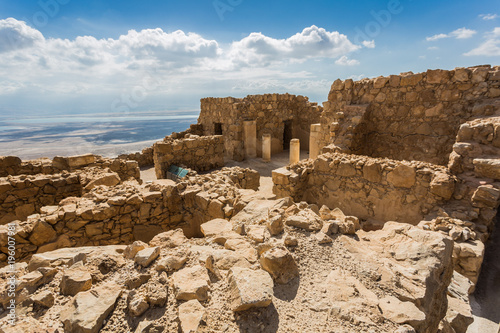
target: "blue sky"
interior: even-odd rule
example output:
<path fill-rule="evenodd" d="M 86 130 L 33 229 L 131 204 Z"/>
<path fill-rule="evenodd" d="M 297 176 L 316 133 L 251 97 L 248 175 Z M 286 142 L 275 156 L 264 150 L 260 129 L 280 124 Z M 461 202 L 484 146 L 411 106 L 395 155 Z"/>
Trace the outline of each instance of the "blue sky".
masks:
<path fill-rule="evenodd" d="M 14 1 L 0 0 L 0 114 L 20 114 L 122 113 L 129 111 L 173 110 L 195 110 L 199 108 L 199 99 L 208 96 L 229 96 L 242 97 L 248 94 L 286 92 L 305 95 L 320 103 L 326 100 L 330 85 L 336 79 L 371 77 L 410 71 L 419 72 L 431 68 L 451 68 L 485 64 L 500 65 L 500 4 L 498 0 L 472 1 L 426 1 L 422 0 L 354 1 L 275 1 L 245 0 L 123 1 L 36 0 Z"/>

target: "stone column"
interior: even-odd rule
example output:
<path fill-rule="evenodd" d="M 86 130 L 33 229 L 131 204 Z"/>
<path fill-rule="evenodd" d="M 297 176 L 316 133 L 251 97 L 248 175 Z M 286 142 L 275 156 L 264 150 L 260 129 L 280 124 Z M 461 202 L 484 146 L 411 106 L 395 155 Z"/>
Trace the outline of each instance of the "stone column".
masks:
<path fill-rule="evenodd" d="M 319 144 L 321 128 L 321 124 L 311 124 L 310 129 L 309 151 L 309 158 L 314 159 L 319 155 L 319 151 L 320 149 Z"/>
<path fill-rule="evenodd" d="M 264 162 L 270 162 L 271 160 L 271 134 L 264 134 L 262 140 L 262 157 Z"/>
<path fill-rule="evenodd" d="M 256 121 L 244 121 L 244 137 L 245 157 L 248 158 L 256 158 L 257 156 L 257 138 Z"/>
<path fill-rule="evenodd" d="M 300 143 L 299 139 L 292 139 L 290 142 L 290 164 L 292 164 L 297 163 L 300 159 Z"/>

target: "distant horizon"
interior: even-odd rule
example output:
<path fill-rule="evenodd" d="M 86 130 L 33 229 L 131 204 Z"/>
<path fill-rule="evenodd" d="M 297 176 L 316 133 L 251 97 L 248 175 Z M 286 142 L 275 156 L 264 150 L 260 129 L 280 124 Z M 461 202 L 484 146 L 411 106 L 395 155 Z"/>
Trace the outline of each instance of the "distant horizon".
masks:
<path fill-rule="evenodd" d="M 326 101 L 331 83 L 337 79 L 358 79 L 411 71 L 416 73 L 438 68 L 449 69 L 487 64 L 496 65 L 500 63 L 500 11 L 497 0 L 471 1 L 390 0 L 374 3 L 368 0 L 354 2 L 314 0 L 308 2 L 296 1 L 195 0 L 191 2 L 152 0 L 145 4 L 130 0 L 117 2 L 110 0 L 46 0 L 48 1 L 0 2 L 0 115 L 120 113 L 126 111 L 199 110 L 199 99 L 206 97 L 244 97 L 251 94 L 284 93 L 307 96 L 310 100 L 319 104 Z"/>

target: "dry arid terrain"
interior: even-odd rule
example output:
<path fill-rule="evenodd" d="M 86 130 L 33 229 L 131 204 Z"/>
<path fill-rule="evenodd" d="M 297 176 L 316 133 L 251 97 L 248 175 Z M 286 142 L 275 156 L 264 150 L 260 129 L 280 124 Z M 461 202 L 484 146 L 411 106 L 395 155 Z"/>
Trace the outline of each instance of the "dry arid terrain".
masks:
<path fill-rule="evenodd" d="M 358 81 L 335 81 L 323 107 L 308 101 L 307 97 L 284 94 L 255 95 L 244 98 L 202 98 L 199 121 L 182 133 L 173 133 L 139 152 L 110 158 L 89 154 L 29 160 L 11 156 L 0 156 L 0 332 L 139 332 L 143 333 L 178 332 L 294 332 L 497 333 L 499 322 L 498 249 L 497 210 L 500 203 L 500 66 L 481 66 L 403 74 Z"/>

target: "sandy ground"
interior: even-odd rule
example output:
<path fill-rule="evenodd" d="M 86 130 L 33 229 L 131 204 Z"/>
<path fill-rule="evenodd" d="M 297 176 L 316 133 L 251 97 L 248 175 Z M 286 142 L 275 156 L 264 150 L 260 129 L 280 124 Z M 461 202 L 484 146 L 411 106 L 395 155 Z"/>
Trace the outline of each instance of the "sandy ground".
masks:
<path fill-rule="evenodd" d="M 500 318 L 500 228 L 497 226 L 496 230 L 494 231 L 490 240 L 487 244 L 485 252 L 485 257 L 475 292 L 471 298 L 471 304 L 473 311 L 474 321 L 468 328 L 467 333 L 495 333 L 500 332 L 499 328 Z M 496 224 L 500 223 L 500 219 L 497 215 Z"/>

